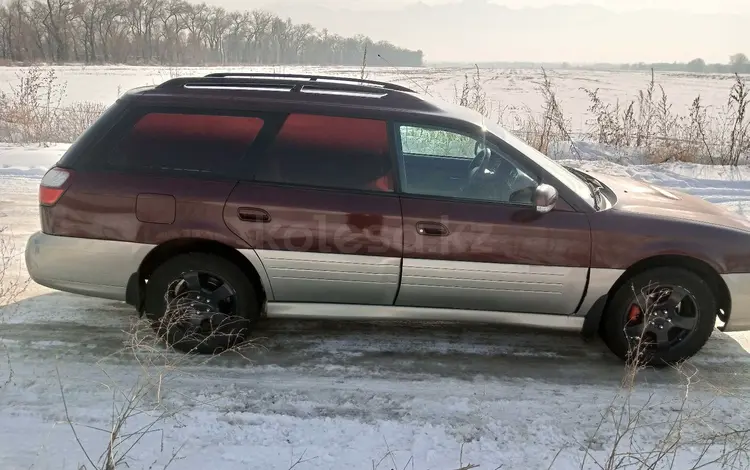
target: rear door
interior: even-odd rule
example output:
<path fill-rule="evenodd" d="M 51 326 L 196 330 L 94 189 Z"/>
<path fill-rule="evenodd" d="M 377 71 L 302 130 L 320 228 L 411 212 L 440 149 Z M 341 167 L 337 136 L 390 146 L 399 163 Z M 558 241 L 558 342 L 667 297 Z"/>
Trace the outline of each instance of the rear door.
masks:
<path fill-rule="evenodd" d="M 230 229 L 255 249 L 268 274 L 274 300 L 281 302 L 309 302 L 393 305 L 398 287 L 403 239 L 400 203 L 394 188 L 395 159 L 390 150 L 387 122 L 377 120 L 304 114 L 291 114 L 282 118 L 279 130 L 252 170 L 239 176 L 243 178 L 231 194 L 224 208 L 224 219 Z"/>
<path fill-rule="evenodd" d="M 483 176 L 469 180 L 470 167 L 478 151 L 486 145 L 471 135 L 451 129 L 414 124 L 397 124 L 395 133 L 402 190 L 402 206 L 404 225 L 404 255 L 402 280 L 396 304 L 403 306 L 431 307 L 557 314 L 574 314 L 583 295 L 587 280 L 591 246 L 589 224 L 585 214 L 576 212 L 561 199 L 555 209 L 546 214 L 537 214 L 532 203 L 533 189 L 544 179 L 525 167 L 521 158 L 489 144 L 492 159 L 483 170 Z"/>

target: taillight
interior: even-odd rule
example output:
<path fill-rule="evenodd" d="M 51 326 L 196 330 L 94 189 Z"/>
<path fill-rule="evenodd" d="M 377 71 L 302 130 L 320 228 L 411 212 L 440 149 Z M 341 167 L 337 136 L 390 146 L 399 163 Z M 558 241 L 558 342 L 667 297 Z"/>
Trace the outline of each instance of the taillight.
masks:
<path fill-rule="evenodd" d="M 44 176 L 40 184 L 39 193 L 39 204 L 46 206 L 51 206 L 56 204 L 67 188 L 72 173 L 68 170 L 60 168 L 51 168 Z"/>

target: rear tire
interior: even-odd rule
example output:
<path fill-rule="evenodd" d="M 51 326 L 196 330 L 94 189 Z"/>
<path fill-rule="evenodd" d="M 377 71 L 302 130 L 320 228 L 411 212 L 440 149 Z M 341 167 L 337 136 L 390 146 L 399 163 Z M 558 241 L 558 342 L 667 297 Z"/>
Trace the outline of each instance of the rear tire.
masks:
<path fill-rule="evenodd" d="M 718 311 L 717 302 L 713 291 L 706 281 L 696 274 L 686 269 L 674 267 L 663 267 L 651 269 L 635 275 L 626 281 L 614 294 L 607 306 L 600 329 L 601 335 L 610 350 L 623 360 L 651 365 L 664 365 L 679 362 L 689 358 L 701 350 L 711 335 L 714 328 Z"/>
<path fill-rule="evenodd" d="M 197 252 L 179 255 L 169 259 L 155 269 L 147 283 L 145 309 L 157 333 L 170 346 L 187 353 L 215 354 L 223 352 L 245 341 L 261 314 L 256 290 L 252 282 L 238 266 L 223 257 L 211 254 Z"/>

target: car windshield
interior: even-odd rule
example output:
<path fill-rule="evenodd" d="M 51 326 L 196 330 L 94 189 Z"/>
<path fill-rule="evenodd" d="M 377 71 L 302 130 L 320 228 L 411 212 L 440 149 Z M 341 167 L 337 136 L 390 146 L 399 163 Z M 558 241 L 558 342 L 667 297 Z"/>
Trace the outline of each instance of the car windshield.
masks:
<path fill-rule="evenodd" d="M 516 149 L 521 152 L 568 187 L 575 192 L 593 208 L 595 205 L 595 200 L 588 185 L 576 175 L 568 170 L 558 163 L 542 153 L 500 126 L 487 121 L 484 125 L 485 129 Z"/>

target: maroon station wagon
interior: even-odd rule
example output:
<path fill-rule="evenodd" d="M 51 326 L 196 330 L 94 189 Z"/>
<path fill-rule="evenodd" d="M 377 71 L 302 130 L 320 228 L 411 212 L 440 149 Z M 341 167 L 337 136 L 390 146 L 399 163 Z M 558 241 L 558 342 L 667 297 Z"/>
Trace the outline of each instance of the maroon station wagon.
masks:
<path fill-rule="evenodd" d="M 28 240 L 25 261 L 35 282 L 59 290 L 127 302 L 150 317 L 177 349 L 209 353 L 223 350 L 247 338 L 257 320 L 266 317 L 475 321 L 581 330 L 586 338 L 598 333 L 617 356 L 627 359 L 635 343 L 650 362 L 668 363 L 690 357 L 701 349 L 718 323 L 723 331 L 750 330 L 750 222 L 696 197 L 632 180 L 565 168 L 469 109 L 447 104 L 398 85 L 374 81 L 302 75 L 220 73 L 196 78 L 179 78 L 127 92 L 84 132 L 40 182 L 41 230 Z"/>

